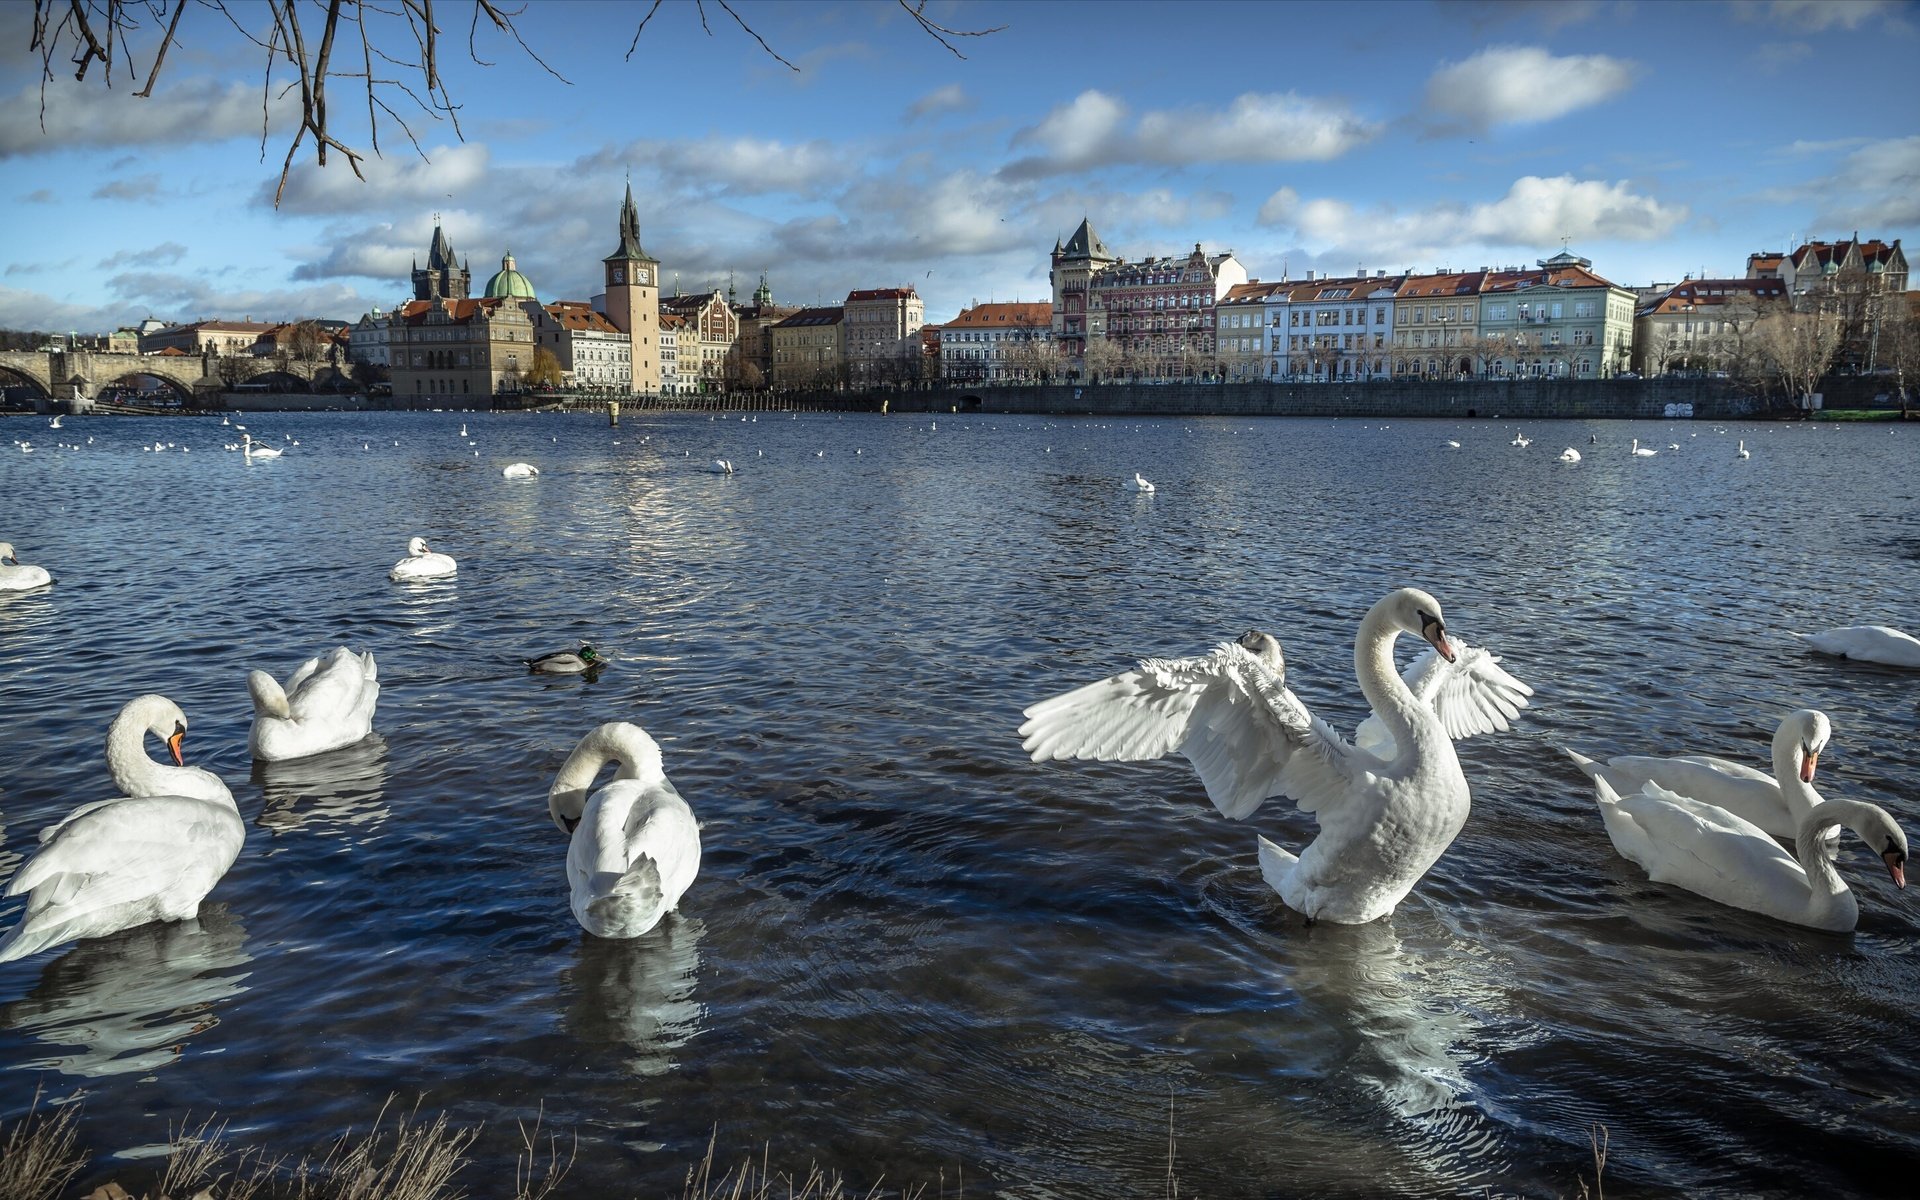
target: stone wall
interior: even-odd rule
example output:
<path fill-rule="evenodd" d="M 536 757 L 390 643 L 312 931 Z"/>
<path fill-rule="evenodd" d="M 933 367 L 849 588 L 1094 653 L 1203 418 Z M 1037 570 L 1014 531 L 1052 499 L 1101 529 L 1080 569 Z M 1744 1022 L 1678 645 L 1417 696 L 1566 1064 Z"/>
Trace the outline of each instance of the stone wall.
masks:
<path fill-rule="evenodd" d="M 1417 417 L 1488 418 L 1657 418 L 1667 415 L 1667 405 L 1690 404 L 1695 418 L 1722 419 L 1759 415 L 1762 406 L 1717 379 L 1648 380 L 1433 382 L 1406 381 L 1363 384 L 1201 384 L 946 388 L 887 394 L 890 410 L 1109 415 L 1285 415 L 1394 418 Z"/>

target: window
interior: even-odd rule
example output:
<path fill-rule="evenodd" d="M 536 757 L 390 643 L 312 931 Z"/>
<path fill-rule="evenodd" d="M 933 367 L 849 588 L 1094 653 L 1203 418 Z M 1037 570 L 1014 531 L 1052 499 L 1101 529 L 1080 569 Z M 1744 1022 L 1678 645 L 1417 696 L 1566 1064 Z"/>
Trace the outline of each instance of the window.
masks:
<path fill-rule="evenodd" d="M 1386 314 L 1388 310 L 1384 307 L 1376 307 L 1375 312 L 1375 324 L 1384 324 L 1387 319 Z"/>
<path fill-rule="evenodd" d="M 1412 321 L 1415 323 L 1424 323 L 1425 319 L 1425 306 L 1415 306 L 1412 310 Z"/>

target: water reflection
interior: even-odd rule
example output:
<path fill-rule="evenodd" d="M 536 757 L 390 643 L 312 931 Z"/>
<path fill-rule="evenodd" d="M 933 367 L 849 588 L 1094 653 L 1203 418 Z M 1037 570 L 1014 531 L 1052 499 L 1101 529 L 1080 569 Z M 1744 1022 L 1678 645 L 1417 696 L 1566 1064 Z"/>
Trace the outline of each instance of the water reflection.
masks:
<path fill-rule="evenodd" d="M 0 1008 L 0 1029 L 16 1030 L 62 1052 L 10 1064 L 17 1069 L 56 1070 L 71 1076 L 94 1078 L 155 1071 L 181 1058 L 190 1040 L 219 1024 L 218 1006 L 244 991 L 251 972 L 231 974 L 232 969 L 248 962 L 245 927 L 221 905 L 203 907 L 196 921 L 152 923 L 108 938 L 83 940 L 45 966 L 37 983 L 25 997 Z"/>
<path fill-rule="evenodd" d="M 354 745 L 307 758 L 278 762 L 254 761 L 251 781 L 262 788 L 263 804 L 257 823 L 279 835 L 302 828 L 312 832 L 347 837 L 359 844 L 385 821 L 390 809 L 385 792 L 389 750 L 383 737 L 375 731 Z"/>
<path fill-rule="evenodd" d="M 581 934 L 572 978 L 576 989 L 564 1025 L 580 1042 L 623 1046 L 632 1053 L 625 1060 L 626 1069 L 638 1077 L 662 1076 L 676 1065 L 673 1053 L 698 1033 L 702 1007 L 693 997 L 700 963 L 699 944 L 707 932 L 702 920 L 673 913 L 647 935 L 634 939 L 602 939 Z"/>

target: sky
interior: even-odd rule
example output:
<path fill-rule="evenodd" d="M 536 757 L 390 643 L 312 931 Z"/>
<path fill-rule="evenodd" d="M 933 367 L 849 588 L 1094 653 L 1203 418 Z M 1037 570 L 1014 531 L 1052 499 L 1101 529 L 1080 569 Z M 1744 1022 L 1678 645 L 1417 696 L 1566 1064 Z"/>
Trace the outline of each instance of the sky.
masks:
<path fill-rule="evenodd" d="M 712 0 L 667 0 L 634 38 L 651 0 L 535 0 L 517 22 L 530 53 L 494 29 L 470 30 L 465 0 L 441 0 L 440 66 L 460 127 L 419 109 L 420 72 L 386 65 L 379 121 L 373 154 L 364 84 L 335 78 L 329 88 L 332 135 L 366 156 L 362 183 L 336 153 L 322 169 L 302 147 L 276 207 L 275 195 L 297 108 L 263 82 L 265 8 L 229 0 L 232 16 L 189 5 L 151 98 L 135 98 L 159 36 L 150 19 L 130 35 L 137 81 L 117 62 L 111 89 L 57 58 L 43 97 L 28 3 L 0 7 L 0 328 L 100 331 L 142 320 L 343 318 L 410 299 L 410 266 L 427 252 L 436 215 L 481 288 L 509 250 L 543 299 L 586 299 L 598 289 L 628 181 L 668 291 L 737 287 L 744 302 L 764 271 L 778 303 L 837 304 L 849 289 L 914 285 L 937 322 L 976 302 L 1048 299 L 1048 252 L 1086 217 L 1111 250 L 1128 258 L 1231 249 L 1254 278 L 1530 264 L 1568 247 L 1621 285 L 1743 274 L 1748 253 L 1852 235 L 1913 243 L 1920 217 L 1920 6 L 1906 0 L 1581 0 L 1309 4 L 930 0 L 927 16 L 955 31 L 998 31 L 953 39 L 964 60 L 925 34 L 894 1 L 731 0 L 731 6 L 795 71 L 770 56 Z M 405 27 L 370 16 L 368 37 L 395 57 L 415 52 Z M 339 54 L 360 69 L 356 30 Z"/>

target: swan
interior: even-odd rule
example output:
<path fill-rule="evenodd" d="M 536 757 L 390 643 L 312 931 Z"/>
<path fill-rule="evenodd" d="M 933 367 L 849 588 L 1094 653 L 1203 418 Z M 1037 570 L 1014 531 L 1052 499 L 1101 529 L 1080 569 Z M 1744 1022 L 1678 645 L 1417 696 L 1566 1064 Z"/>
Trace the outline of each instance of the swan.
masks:
<path fill-rule="evenodd" d="M 1813 634 L 1797 635 L 1815 651 L 1845 658 L 1903 667 L 1920 668 L 1920 639 L 1888 626 L 1863 625 L 1836 628 Z"/>
<path fill-rule="evenodd" d="M 1123 485 L 1125 490 L 1149 494 L 1156 492 L 1155 485 L 1136 472 L 1131 480 L 1124 481 Z"/>
<path fill-rule="evenodd" d="M 537 467 L 525 462 L 516 462 L 504 468 L 502 473 L 504 478 L 524 478 L 536 476 L 540 473 Z"/>
<path fill-rule="evenodd" d="M 41 566 L 20 564 L 14 546 L 8 542 L 0 542 L 0 592 L 26 590 L 51 584 L 52 580 L 47 570 Z"/>
<path fill-rule="evenodd" d="M 430 551 L 424 538 L 416 536 L 411 539 L 408 545 L 409 557 L 398 561 L 389 574 L 389 579 L 396 582 L 451 577 L 457 573 L 457 563 L 449 555 Z"/>
<path fill-rule="evenodd" d="M 40 834 L 40 848 L 11 876 L 5 895 L 29 895 L 22 921 L 0 940 L 0 962 L 10 961 L 74 939 L 103 936 L 158 920 L 176 921 L 195 918 L 203 898 L 229 869 L 245 840 L 246 828 L 226 784 L 210 772 L 185 765 L 182 747 L 188 722 L 179 707 L 162 695 L 146 694 L 126 703 L 111 726 L 105 743 L 109 774 L 125 797 L 83 804 Z M 146 756 L 143 740 L 148 731 L 164 740 L 175 764 L 167 767 Z"/>
<path fill-rule="evenodd" d="M 252 670 L 246 678 L 255 711 L 248 746 L 253 758 L 271 763 L 306 757 L 354 744 L 368 735 L 380 690 L 372 653 L 356 654 L 343 645 L 326 656 L 307 659 L 282 686 L 265 670 Z"/>
<path fill-rule="evenodd" d="M 1658 452 L 1652 449 L 1644 449 L 1640 447 L 1637 438 L 1632 440 L 1631 455 L 1637 457 L 1649 457 L 1656 456 Z"/>
<path fill-rule="evenodd" d="M 604 665 L 605 659 L 591 646 L 582 641 L 578 651 L 561 651 L 523 660 L 530 672 L 564 674 L 587 672 Z"/>
<path fill-rule="evenodd" d="M 1740 439 L 1737 451 L 1737 459 L 1746 460 L 1750 458 L 1750 452 L 1745 448 L 1743 439 Z"/>
<path fill-rule="evenodd" d="M 271 459 L 279 457 L 285 452 L 281 449 L 268 447 L 254 443 L 249 434 L 243 433 L 242 449 L 244 456 L 249 459 L 256 458 Z"/>
<path fill-rule="evenodd" d="M 1449 448 L 1454 449 L 1458 449 L 1462 446 L 1459 441 L 1451 439 L 1447 439 L 1444 444 Z"/>
<path fill-rule="evenodd" d="M 1620 755 L 1601 763 L 1571 750 L 1567 753 L 1591 779 L 1605 778 L 1618 795 L 1632 795 L 1651 783 L 1701 803 L 1719 807 L 1775 837 L 1793 838 L 1807 815 L 1823 800 L 1812 786 L 1819 757 L 1831 738 L 1831 725 L 1824 712 L 1808 709 L 1790 713 L 1781 721 L 1772 740 L 1772 775 L 1709 754 L 1668 757 Z"/>
<path fill-rule="evenodd" d="M 734 468 L 730 461 L 723 458 L 714 458 L 708 468 L 708 473 L 730 475 L 734 473 Z"/>
<path fill-rule="evenodd" d="M 460 428 L 459 435 L 462 439 L 468 437 L 468 432 L 466 424 L 463 422 Z"/>
<path fill-rule="evenodd" d="M 1142 661 L 1139 668 L 1040 702 L 1026 709 L 1020 736 L 1034 761 L 1069 758 L 1139 761 L 1178 751 L 1191 761 L 1216 808 L 1232 820 L 1248 817 L 1271 795 L 1286 794 L 1317 817 L 1321 834 L 1298 856 L 1259 838 L 1261 873 L 1289 906 L 1311 918 L 1356 925 L 1389 914 L 1457 835 L 1469 809 L 1469 790 L 1449 737 L 1502 729 L 1509 713 L 1481 676 L 1469 671 L 1435 692 L 1430 709 L 1392 669 L 1392 644 L 1403 631 L 1419 635 L 1450 663 L 1461 657 L 1447 637 L 1439 603 L 1419 589 L 1402 588 L 1374 604 L 1361 623 L 1354 648 L 1359 685 L 1395 748 L 1387 758 L 1351 744 L 1317 718 L 1285 687 L 1278 646 L 1267 634 L 1250 634 L 1204 658 Z"/>
<path fill-rule="evenodd" d="M 1509 445 L 1516 447 L 1525 448 L 1531 445 L 1531 439 L 1526 438 L 1523 434 L 1517 434 Z"/>
<path fill-rule="evenodd" d="M 698 824 L 688 805 L 665 777 L 658 744 L 637 725 L 613 721 L 596 727 L 577 744 L 558 772 L 549 793 L 549 812 L 556 825 L 571 837 L 566 864 L 571 909 L 584 930 L 601 938 L 634 938 L 649 932 L 677 904 L 698 873 L 701 850 Z M 588 790 L 600 769 L 610 761 L 620 764 L 612 781 L 589 797 Z"/>
<path fill-rule="evenodd" d="M 1832 932 L 1851 932 L 1858 922 L 1858 902 L 1820 847 L 1825 831 L 1844 824 L 1880 855 L 1895 885 L 1904 890 L 1907 837 L 1890 815 L 1877 805 L 1843 799 L 1823 800 L 1796 829 L 1797 857 L 1790 857 L 1766 832 L 1720 808 L 1681 796 L 1649 782 L 1641 792 L 1621 798 L 1603 776 L 1594 778 L 1596 796 L 1610 840 L 1622 855 L 1642 868 L 1653 882 L 1672 884 L 1719 903 L 1799 925 Z"/>
<path fill-rule="evenodd" d="M 1567 447 L 1558 458 L 1558 461 L 1569 463 L 1576 463 L 1581 461 L 1582 456 L 1577 450 L 1571 447 Z"/>

